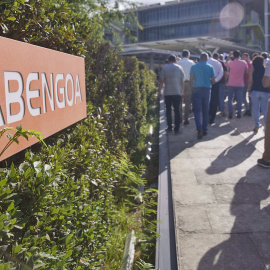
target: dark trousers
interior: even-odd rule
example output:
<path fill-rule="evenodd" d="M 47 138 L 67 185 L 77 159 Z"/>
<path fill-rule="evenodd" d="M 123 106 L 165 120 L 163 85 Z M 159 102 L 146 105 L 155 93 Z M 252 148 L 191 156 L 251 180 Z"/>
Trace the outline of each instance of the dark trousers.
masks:
<path fill-rule="evenodd" d="M 181 96 L 179 95 L 170 95 L 165 97 L 166 112 L 167 122 L 168 128 L 172 128 L 172 105 L 174 109 L 174 130 L 179 130 L 180 124 L 180 110 Z"/>
<path fill-rule="evenodd" d="M 197 131 L 204 130 L 202 131 L 207 131 L 208 122 L 209 118 L 209 106 L 210 92 L 210 88 L 201 87 L 199 88 L 193 88 L 193 92 L 192 101 L 193 105 L 194 115 Z M 201 113 L 202 115 L 202 120 L 201 117 Z"/>
<path fill-rule="evenodd" d="M 219 83 L 214 83 L 216 84 L 212 85 L 211 91 L 211 95 L 209 109 L 210 122 L 213 122 L 215 119 L 217 111 L 217 107 L 219 106 Z"/>

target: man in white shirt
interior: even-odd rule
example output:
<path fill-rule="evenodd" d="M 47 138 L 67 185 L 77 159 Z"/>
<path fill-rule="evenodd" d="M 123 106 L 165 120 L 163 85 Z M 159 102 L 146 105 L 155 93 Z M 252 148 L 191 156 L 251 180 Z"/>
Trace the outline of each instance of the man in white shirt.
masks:
<path fill-rule="evenodd" d="M 261 53 L 261 56 L 263 56 L 264 60 L 265 67 L 268 61 L 269 63 L 269 60 L 268 53 L 266 52 L 265 52 Z"/>
<path fill-rule="evenodd" d="M 270 168 L 270 102 L 268 102 L 268 108 L 266 121 L 265 132 L 265 138 L 264 147 L 265 147 L 263 155 L 261 159 L 258 159 L 257 163 L 261 166 L 266 168 Z M 269 60 L 266 64 L 264 76 L 262 82 L 264 87 L 270 87 L 270 63 Z"/>
<path fill-rule="evenodd" d="M 212 65 L 214 69 L 215 73 L 215 79 L 216 83 L 213 85 L 212 86 L 211 91 L 211 95 L 209 109 L 209 123 L 212 124 L 213 124 L 215 119 L 217 110 L 217 106 L 219 106 L 219 82 L 222 78 L 224 74 L 224 71 L 222 66 L 220 62 L 212 58 L 212 56 L 210 52 L 207 52 L 208 56 L 209 56 L 208 60 L 208 64 Z"/>
<path fill-rule="evenodd" d="M 185 104 L 184 121 L 184 125 L 190 124 L 189 123 L 188 116 L 191 108 L 192 90 L 190 83 L 190 70 L 191 68 L 194 64 L 194 62 L 189 59 L 190 55 L 190 52 L 187 50 L 183 50 L 182 55 L 182 59 L 176 63 L 179 65 L 183 68 L 185 76 L 184 77 L 184 81 L 185 87 L 184 85 L 185 91 L 185 95 L 184 100 Z"/>

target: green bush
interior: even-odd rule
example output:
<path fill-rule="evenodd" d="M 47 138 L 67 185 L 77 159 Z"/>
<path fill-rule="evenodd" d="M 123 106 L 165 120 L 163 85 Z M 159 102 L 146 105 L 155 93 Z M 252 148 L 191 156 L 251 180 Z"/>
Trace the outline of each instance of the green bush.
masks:
<path fill-rule="evenodd" d="M 76 13 L 72 11 L 71 6 L 64 0 L 12 0 L 7 1 L 1 1 L 0 8 L 0 35 L 6 37 L 56 50 L 78 55 L 84 55 L 84 41 L 82 38 L 82 33 L 88 36 L 95 28 L 93 24 L 86 24 L 86 22 L 79 24 L 79 17 Z"/>
<path fill-rule="evenodd" d="M 139 61 L 135 58 L 119 56 L 119 52 L 117 49 L 113 50 L 108 43 L 101 42 L 97 45 L 96 41 L 89 41 L 87 49 L 89 53 L 86 58 L 86 67 L 87 99 L 106 116 L 108 127 L 107 138 L 111 140 L 110 143 L 114 144 L 116 139 L 125 142 L 129 152 L 136 147 L 141 126 L 146 122 L 146 116 L 150 107 L 149 105 L 153 104 L 156 92 L 155 81 L 155 74 L 147 68 L 145 64 Z"/>
<path fill-rule="evenodd" d="M 5 168 L 0 171 L 0 269 L 117 269 L 122 252 L 120 247 L 116 250 L 111 248 L 116 234 L 121 234 L 121 240 L 116 244 L 123 245 L 126 231 L 133 228 L 134 223 L 139 223 L 136 233 L 143 233 L 141 226 L 145 226 L 147 231 L 153 231 L 152 226 L 145 218 L 137 214 L 135 219 L 134 214 L 140 207 L 134 204 L 134 198 L 138 193 L 137 186 L 145 183 L 141 178 L 143 167 L 130 163 L 130 156 L 136 149 L 141 128 L 146 122 L 146 117 L 155 95 L 154 74 L 142 63 L 133 58 L 124 58 L 119 55 L 119 49 L 114 49 L 107 43 L 102 40 L 103 26 L 101 22 L 109 20 L 110 14 L 101 6 L 97 16 L 90 17 L 71 1 L 59 0 L 9 0 L 0 2 L 0 35 L 6 37 L 85 57 L 88 110 L 87 118 L 45 140 L 48 147 L 36 145 L 24 152 L 14 156 L 1 163 Z M 114 252 L 118 252 L 112 265 L 108 262 Z M 97 10 L 99 6 L 93 4 L 97 1 L 79 1 L 93 3 L 92 10 Z M 143 204 L 141 212 L 146 213 L 148 208 Z"/>
<path fill-rule="evenodd" d="M 42 147 L 39 153 L 26 152 L 25 161 L 18 166 L 12 165 L 9 169 L 1 170 L 0 191 L 0 247 L 0 265 L 9 264 L 11 269 L 100 269 L 104 263 L 104 257 L 106 253 L 107 243 L 112 233 L 119 224 L 117 217 L 119 209 L 117 205 L 121 204 L 130 195 L 134 196 L 136 192 L 136 186 L 143 183 L 140 177 L 141 169 L 131 168 L 127 156 L 120 153 L 116 154 L 108 144 L 105 136 L 103 119 L 94 118 L 90 110 L 87 118 L 65 133 L 59 135 L 54 144 Z M 125 186 L 125 191 L 120 192 Z"/>

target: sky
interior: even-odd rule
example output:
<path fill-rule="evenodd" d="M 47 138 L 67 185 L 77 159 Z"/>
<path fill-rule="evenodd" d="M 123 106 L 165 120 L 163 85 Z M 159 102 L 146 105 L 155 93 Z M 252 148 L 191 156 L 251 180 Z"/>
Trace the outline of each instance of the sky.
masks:
<path fill-rule="evenodd" d="M 169 0 L 127 0 L 134 3 L 135 3 L 139 5 L 139 4 L 148 5 L 159 3 L 163 4 L 168 1 L 171 1 Z M 124 8 L 122 7 L 121 7 L 122 9 Z M 113 0 L 112 1 L 113 3 Z"/>
<path fill-rule="evenodd" d="M 162 3 L 166 2 L 163 0 L 157 1 L 159 0 L 131 0 L 132 2 L 137 3 L 143 3 L 145 5 L 149 5 L 158 3 Z"/>

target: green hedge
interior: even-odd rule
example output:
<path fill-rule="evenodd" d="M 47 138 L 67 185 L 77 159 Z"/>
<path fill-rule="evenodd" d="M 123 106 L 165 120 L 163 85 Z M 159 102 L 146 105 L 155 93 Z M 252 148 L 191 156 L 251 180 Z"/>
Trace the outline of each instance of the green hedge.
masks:
<path fill-rule="evenodd" d="M 146 117 L 149 112 L 149 108 L 154 102 L 156 92 L 155 81 L 155 75 L 144 63 L 140 62 L 135 58 L 119 56 L 119 51 L 112 49 L 108 43 L 97 43 L 93 40 L 88 42 L 87 50 L 89 53 L 86 58 L 86 69 L 87 99 L 97 108 L 99 108 L 98 113 L 105 115 L 108 126 L 107 137 L 113 145 L 115 142 L 120 140 L 123 146 L 125 142 L 129 152 L 136 147 L 138 136 L 140 132 L 140 128 L 146 121 Z"/>
<path fill-rule="evenodd" d="M 0 269 L 101 269 L 103 264 L 108 242 L 112 233 L 119 224 L 118 215 L 119 207 L 129 195 L 134 195 L 135 187 L 142 182 L 140 178 L 141 170 L 130 167 L 127 156 L 123 153 L 112 150 L 108 144 L 104 129 L 104 119 L 95 118 L 90 110 L 86 119 L 66 132 L 55 137 L 55 143 L 47 147 L 42 147 L 38 153 L 26 152 L 25 161 L 20 164 L 1 171 L 0 192 Z M 9 264 L 7 268 L 2 267 Z"/>
<path fill-rule="evenodd" d="M 9 0 L 0 2 L 0 35 L 6 37 L 73 54 L 85 56 L 88 109 L 87 118 L 47 139 L 48 148 L 37 144 L 24 152 L 12 157 L 1 163 L 0 180 L 0 269 L 103 269 L 115 269 L 120 266 L 117 260 L 113 266 L 106 268 L 108 259 L 113 257 L 110 252 L 119 254 L 114 256 L 118 258 L 122 252 L 111 248 L 115 235 L 118 229 L 123 241 L 125 228 L 131 229 L 134 225 L 128 220 L 131 213 L 139 207 L 132 204 L 137 191 L 137 186 L 144 183 L 141 179 L 142 168 L 131 163 L 130 156 L 136 149 L 141 127 L 146 123 L 146 116 L 149 111 L 149 105 L 153 103 L 156 90 L 154 85 L 155 75 L 144 64 L 133 58 L 120 57 L 118 49 L 113 49 L 99 37 L 102 30 L 99 17 L 87 18 L 86 14 L 76 13 L 73 5 L 63 0 L 19 0 Z M 121 249 L 124 243 L 119 241 Z M 136 224 L 141 217 L 137 216 Z"/>

